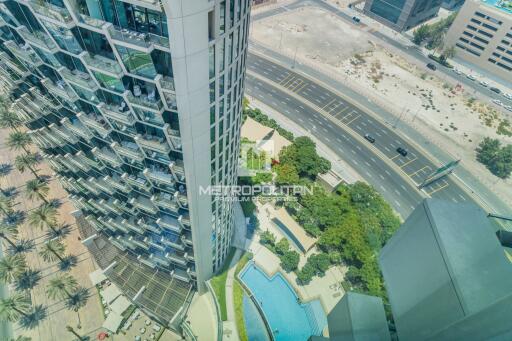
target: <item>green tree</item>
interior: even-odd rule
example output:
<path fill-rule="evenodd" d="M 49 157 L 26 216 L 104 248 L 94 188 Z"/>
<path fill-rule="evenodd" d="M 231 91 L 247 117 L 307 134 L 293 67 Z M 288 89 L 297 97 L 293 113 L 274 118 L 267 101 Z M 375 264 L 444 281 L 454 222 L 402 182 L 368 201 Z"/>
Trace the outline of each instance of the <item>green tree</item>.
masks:
<path fill-rule="evenodd" d="M 315 269 L 310 266 L 312 265 L 305 263 L 307 264 L 303 266 L 301 270 L 297 272 L 297 279 L 298 283 L 302 285 L 306 285 L 310 283 L 315 274 Z"/>
<path fill-rule="evenodd" d="M 323 276 L 328 269 L 331 264 L 330 260 L 328 255 L 324 253 L 319 253 L 321 254 L 315 254 L 310 256 L 307 261 L 315 271 L 315 274 L 322 276 Z"/>
<path fill-rule="evenodd" d="M 269 231 L 267 230 L 260 233 L 260 243 L 264 245 L 274 247 L 276 239 L 276 237 Z"/>
<path fill-rule="evenodd" d="M 44 204 L 34 209 L 29 213 L 28 218 L 28 223 L 33 227 L 38 228 L 41 230 L 51 229 L 55 235 L 59 234 L 56 228 L 57 226 L 57 209 L 53 206 L 48 204 Z"/>
<path fill-rule="evenodd" d="M 10 246 L 14 251 L 16 249 L 16 245 L 15 241 L 11 239 L 12 237 L 16 236 L 18 232 L 17 227 L 16 225 L 10 224 L 0 223 L 0 238 L 4 239 Z"/>
<path fill-rule="evenodd" d="M 296 270 L 300 259 L 300 255 L 295 251 L 288 251 L 284 252 L 284 254 L 280 256 L 281 263 L 280 264 L 282 269 L 286 271 L 286 272 L 290 272 Z"/>
<path fill-rule="evenodd" d="M 8 129 L 12 129 L 15 131 L 19 131 L 18 127 L 19 128 L 22 124 L 22 122 L 19 118 L 15 112 L 8 110 L 7 111 L 4 106 L 0 112 L 0 128 Z"/>
<path fill-rule="evenodd" d="M 440 59 L 443 64 L 445 63 L 447 59 L 451 59 L 452 58 L 456 55 L 456 51 L 453 45 L 449 47 L 444 49 L 440 56 Z"/>
<path fill-rule="evenodd" d="M 55 239 L 49 241 L 44 244 L 39 252 L 40 256 L 42 257 L 45 262 L 51 263 L 57 261 L 57 260 L 64 264 L 65 260 L 65 245 L 59 241 Z"/>
<path fill-rule="evenodd" d="M 499 140 L 486 137 L 479 145 L 476 150 L 477 160 L 487 167 L 491 173 L 503 179 L 505 179 L 509 177 L 512 171 L 512 145 L 508 145 L 503 148 Z"/>
<path fill-rule="evenodd" d="M 414 44 L 419 45 L 426 41 L 430 34 L 430 26 L 428 25 L 421 25 L 420 27 L 413 32 L 413 38 L 412 40 Z"/>
<path fill-rule="evenodd" d="M 15 280 L 14 282 L 14 286 L 17 291 L 30 290 L 32 290 L 37 284 L 40 281 L 41 277 L 41 272 L 37 270 L 30 269 L 26 269 L 26 270 L 19 274 Z"/>
<path fill-rule="evenodd" d="M 32 142 L 30 137 L 27 133 L 19 131 L 14 131 L 9 134 L 9 135 L 6 140 L 6 144 L 10 149 L 15 151 L 22 150 L 27 154 L 29 154 L 29 152 L 28 148 Z"/>
<path fill-rule="evenodd" d="M 299 175 L 294 165 L 292 164 L 280 164 L 282 165 L 277 165 L 274 167 L 277 174 L 276 179 L 275 181 L 277 185 L 290 185 L 297 184 L 299 181 Z"/>
<path fill-rule="evenodd" d="M 47 288 L 47 295 L 49 298 L 54 300 L 70 298 L 72 295 L 72 293 L 78 289 L 78 283 L 76 279 L 70 275 L 66 274 L 62 274 L 55 277 L 49 280 Z"/>
<path fill-rule="evenodd" d="M 42 201 L 47 205 L 49 204 L 47 197 L 49 191 L 49 187 L 47 182 L 43 180 L 37 179 L 31 179 L 26 182 L 25 193 L 30 200 L 34 201 L 38 199 Z"/>
<path fill-rule="evenodd" d="M 319 174 L 327 172 L 331 166 L 329 161 L 319 156 L 316 152 L 316 145 L 310 138 L 302 136 L 295 139 L 291 145 L 287 146 L 280 151 L 279 157 L 280 163 L 294 166 L 300 176 L 314 178 Z"/>
<path fill-rule="evenodd" d="M 281 238 L 277 244 L 275 246 L 275 252 L 280 255 L 284 255 L 288 250 L 289 252 L 290 246 L 288 240 L 285 238 Z"/>
<path fill-rule="evenodd" d="M 31 306 L 28 298 L 24 295 L 20 293 L 15 293 L 4 299 L 0 299 L 0 320 L 12 322 L 17 322 L 20 318 L 29 314 Z"/>
<path fill-rule="evenodd" d="M 75 336 L 79 341 L 86 340 L 86 339 L 79 335 L 71 326 L 67 325 L 66 328 L 66 330 Z"/>
<path fill-rule="evenodd" d="M 6 217 L 12 214 L 13 212 L 13 199 L 2 195 L 0 197 L 0 214 L 4 217 Z"/>
<path fill-rule="evenodd" d="M 32 153 L 28 153 L 30 154 L 20 155 L 16 156 L 14 164 L 18 171 L 22 172 L 23 173 L 28 170 L 29 171 L 37 178 L 39 179 L 40 178 L 35 169 L 36 166 L 39 162 L 36 156 L 36 154 Z"/>
<path fill-rule="evenodd" d="M 20 255 L 9 255 L 0 259 L 0 280 L 4 283 L 10 283 L 14 282 L 19 275 L 26 270 L 27 266 L 26 267 L 26 262 L 24 257 Z"/>

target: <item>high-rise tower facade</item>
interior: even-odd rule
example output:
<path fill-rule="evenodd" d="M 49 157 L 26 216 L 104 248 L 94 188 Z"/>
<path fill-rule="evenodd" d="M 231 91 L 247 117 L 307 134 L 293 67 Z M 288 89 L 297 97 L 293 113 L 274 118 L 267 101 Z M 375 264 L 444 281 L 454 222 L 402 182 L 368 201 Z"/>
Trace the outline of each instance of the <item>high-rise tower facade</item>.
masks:
<path fill-rule="evenodd" d="M 119 280 L 129 280 L 120 266 L 137 267 L 146 274 L 153 272 L 175 282 L 184 299 L 193 289 L 204 290 L 204 284 L 223 263 L 229 248 L 234 228 L 233 204 L 205 194 L 201 189 L 211 185 L 233 185 L 236 181 L 251 0 L 8 0 L 0 2 L 1 77 L 8 86 L 14 109 L 23 120 L 31 136 L 65 188 L 79 212 L 86 245 L 94 251 L 99 264 Z M 125 283 L 134 300 L 143 300 L 148 288 L 143 278 L 137 283 Z M 167 319 L 174 317 L 172 311 L 164 314 Z"/>

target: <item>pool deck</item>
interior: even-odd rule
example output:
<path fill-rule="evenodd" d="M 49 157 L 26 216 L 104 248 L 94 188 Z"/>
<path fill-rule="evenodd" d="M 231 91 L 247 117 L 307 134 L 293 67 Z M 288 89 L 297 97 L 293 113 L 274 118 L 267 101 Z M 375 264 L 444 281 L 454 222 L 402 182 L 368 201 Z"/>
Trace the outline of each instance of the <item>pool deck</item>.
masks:
<path fill-rule="evenodd" d="M 299 286 L 296 281 L 297 277 L 293 272 L 289 273 L 284 272 L 280 267 L 280 261 L 278 257 L 265 247 L 259 243 L 259 235 L 257 233 L 252 240 L 247 240 L 246 249 L 254 254 L 253 259 L 256 265 L 265 272 L 267 276 L 272 277 L 276 272 L 280 271 L 288 282 L 291 285 L 302 302 L 308 302 L 316 299 L 320 300 L 326 314 L 329 313 L 339 300 L 343 297 L 344 293 L 341 283 L 347 270 L 345 267 L 340 266 L 332 267 L 327 270 L 324 277 L 314 277 L 310 284 L 303 286 Z M 269 230 L 279 239 L 284 237 L 280 231 L 271 223 L 265 211 L 260 209 L 257 215 L 260 222 L 260 228 L 262 231 Z M 299 267 L 305 264 L 307 256 L 316 251 L 313 249 L 305 255 L 301 255 Z"/>
<path fill-rule="evenodd" d="M 187 320 L 189 323 L 192 330 L 198 341 L 207 341 L 214 340 L 217 334 L 217 316 L 214 299 L 211 293 L 208 291 L 200 296 L 197 292 L 194 296 L 187 314 Z"/>

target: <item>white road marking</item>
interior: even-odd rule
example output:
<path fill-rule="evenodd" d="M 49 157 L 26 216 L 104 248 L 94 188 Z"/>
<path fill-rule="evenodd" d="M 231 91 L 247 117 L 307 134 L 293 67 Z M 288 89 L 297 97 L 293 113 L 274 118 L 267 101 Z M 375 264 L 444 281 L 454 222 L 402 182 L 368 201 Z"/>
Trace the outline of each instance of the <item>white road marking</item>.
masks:
<path fill-rule="evenodd" d="M 394 189 L 395 193 L 398 193 L 396 194 L 400 195 L 400 192 L 399 191 L 395 189 L 395 191 Z"/>
<path fill-rule="evenodd" d="M 389 176 L 390 176 L 392 175 L 388 172 L 390 171 L 385 170 L 385 173 Z"/>
<path fill-rule="evenodd" d="M 380 186 L 381 190 L 385 192 L 386 190 L 381 184 Z"/>
<path fill-rule="evenodd" d="M 395 203 L 400 207 L 401 207 L 400 203 L 398 201 L 394 200 Z"/>
<path fill-rule="evenodd" d="M 380 177 L 383 181 L 385 179 L 383 175 L 381 174 L 379 174 Z"/>
<path fill-rule="evenodd" d="M 391 152 L 391 150 L 385 146 L 384 145 L 385 150 L 389 152 Z"/>
<path fill-rule="evenodd" d="M 355 165 L 359 165 L 359 163 L 355 160 L 353 160 L 353 161 Z"/>
<path fill-rule="evenodd" d="M 366 173 L 368 177 L 372 178 L 372 176 L 368 171 L 364 172 Z"/>
<path fill-rule="evenodd" d="M 464 201 L 466 201 L 466 198 L 460 194 L 459 193 L 459 197 Z"/>

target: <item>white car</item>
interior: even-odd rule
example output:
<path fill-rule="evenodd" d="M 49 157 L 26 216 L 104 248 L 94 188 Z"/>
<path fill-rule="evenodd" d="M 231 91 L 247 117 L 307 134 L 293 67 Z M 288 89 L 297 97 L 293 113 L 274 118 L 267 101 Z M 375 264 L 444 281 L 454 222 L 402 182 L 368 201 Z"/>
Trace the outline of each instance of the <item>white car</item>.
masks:
<path fill-rule="evenodd" d="M 484 87 L 488 87 L 489 85 L 489 83 L 485 81 L 481 81 L 480 84 L 481 85 Z"/>
<path fill-rule="evenodd" d="M 476 77 L 470 74 L 469 75 L 468 73 L 467 78 L 473 81 L 477 80 L 476 79 Z"/>
<path fill-rule="evenodd" d="M 507 110 L 512 112 L 512 106 L 508 105 L 508 106 L 503 107 L 506 109 L 507 109 Z"/>
<path fill-rule="evenodd" d="M 512 100 L 512 94 L 510 93 L 505 93 L 503 96 L 508 99 L 511 100 Z"/>
<path fill-rule="evenodd" d="M 454 67 L 453 72 L 459 75 L 463 74 L 462 73 L 461 71 L 455 68 Z"/>
<path fill-rule="evenodd" d="M 500 100 L 494 99 L 491 101 L 497 105 L 502 106 L 503 106 L 503 104 Z"/>

